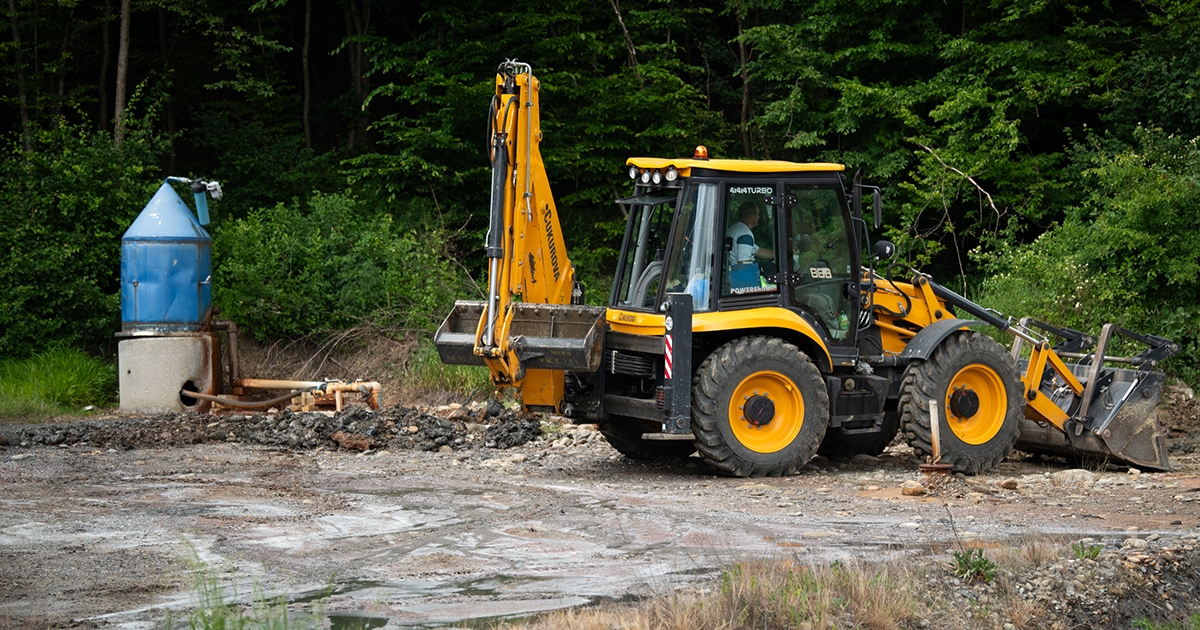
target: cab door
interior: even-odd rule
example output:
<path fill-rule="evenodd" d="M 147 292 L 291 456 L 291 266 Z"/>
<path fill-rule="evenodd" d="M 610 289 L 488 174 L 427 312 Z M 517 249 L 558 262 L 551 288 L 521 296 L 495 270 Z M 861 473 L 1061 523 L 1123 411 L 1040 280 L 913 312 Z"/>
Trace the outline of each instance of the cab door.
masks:
<path fill-rule="evenodd" d="M 788 286 L 784 298 L 790 307 L 812 315 L 824 328 L 833 343 L 841 345 L 853 345 L 858 318 L 856 290 L 858 279 L 857 263 L 850 236 L 853 232 L 841 187 L 832 183 L 784 183 L 788 209 L 783 214 L 784 232 L 783 246 L 787 254 L 779 257 L 788 269 Z"/>

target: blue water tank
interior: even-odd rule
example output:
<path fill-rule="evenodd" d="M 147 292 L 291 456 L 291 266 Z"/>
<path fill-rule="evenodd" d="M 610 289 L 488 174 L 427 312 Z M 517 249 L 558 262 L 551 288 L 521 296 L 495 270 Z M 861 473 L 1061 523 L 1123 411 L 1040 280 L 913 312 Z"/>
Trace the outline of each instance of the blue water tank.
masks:
<path fill-rule="evenodd" d="M 121 248 L 121 294 L 122 332 L 175 332 L 204 330 L 211 317 L 212 302 L 211 285 L 211 237 L 168 183 L 164 183 L 123 236 Z"/>

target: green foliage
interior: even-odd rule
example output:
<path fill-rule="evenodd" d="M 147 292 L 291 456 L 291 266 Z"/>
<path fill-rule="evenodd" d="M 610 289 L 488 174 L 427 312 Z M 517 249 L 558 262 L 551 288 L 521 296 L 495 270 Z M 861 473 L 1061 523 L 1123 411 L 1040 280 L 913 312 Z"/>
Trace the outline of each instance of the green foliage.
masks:
<path fill-rule="evenodd" d="M 622 28 L 608 3 L 563 0 L 552 9 L 540 5 L 472 2 L 421 2 L 419 30 L 399 43 L 377 37 L 368 43 L 373 67 L 385 81 L 372 93 L 371 106 L 387 105 L 393 110 L 373 125 L 378 134 L 377 151 L 348 160 L 351 178 L 367 198 L 387 204 L 416 197 L 432 200 L 428 213 L 400 219 L 423 224 L 434 222 L 452 228 L 467 227 L 461 237 L 473 247 L 484 239 L 490 170 L 483 134 L 497 66 L 506 57 L 530 63 L 541 83 L 542 153 L 572 257 L 593 298 L 607 297 L 620 239 L 609 226 L 624 222 L 613 200 L 629 192 L 629 180 L 624 177 L 624 161 L 632 155 L 687 155 L 700 139 L 721 146 L 719 118 L 707 107 L 702 89 L 708 72 L 694 60 L 687 61 L 679 41 L 697 34 L 697 20 L 703 23 L 712 9 L 644 3 L 623 7 L 622 20 L 637 54 L 631 57 Z M 482 255 L 468 260 L 473 269 L 482 269 Z"/>
<path fill-rule="evenodd" d="M 304 137 L 297 121 L 280 117 L 281 99 L 251 96 L 237 101 L 220 101 L 204 104 L 197 116 L 198 123 L 196 145 L 213 155 L 212 166 L 201 173 L 172 173 L 191 176 L 200 175 L 219 181 L 230 194 L 212 205 L 216 222 L 245 217 L 254 208 L 272 207 L 282 199 L 305 198 L 314 191 L 335 191 L 344 184 L 344 177 L 337 169 L 339 155 L 336 150 L 319 154 L 304 146 Z"/>
<path fill-rule="evenodd" d="M 119 326 L 119 268 L 121 236 L 160 184 L 154 165 L 162 148 L 161 141 L 136 121 L 131 121 L 130 133 L 122 150 L 113 149 L 111 137 L 59 119 L 55 125 L 33 135 L 35 150 L 26 153 L 16 138 L 4 143 L 0 169 L 0 251 L 6 252 L 0 259 L 0 356 L 27 356 L 61 342 L 72 345 L 107 343 Z"/>
<path fill-rule="evenodd" d="M 1135 131 L 1136 146 L 1112 151 L 1097 141 L 1077 149 L 1079 160 L 1089 166 L 1083 172 L 1086 184 L 1065 220 L 1026 246 L 1005 251 L 985 259 L 996 274 L 984 283 L 981 302 L 1010 314 L 1034 316 L 1056 324 L 1094 332 L 1107 321 L 1141 332 L 1166 336 L 1180 344 L 1183 350 L 1166 365 L 1168 371 L 1194 384 L 1200 381 L 1200 279 L 1200 261 L 1194 251 L 1200 236 L 1200 217 L 1194 211 L 1200 201 L 1200 150 L 1196 140 L 1142 127 Z"/>
<path fill-rule="evenodd" d="M 0 261 L 0 356 L 26 356 L 55 342 L 99 345 L 116 329 L 119 237 L 164 174 L 220 179 L 229 195 L 213 207 L 218 303 L 261 335 L 301 334 L 382 317 L 389 326 L 428 327 L 442 312 L 428 310 L 475 290 L 438 261 L 408 260 L 428 251 L 459 253 L 466 270 L 481 278 L 490 174 L 482 134 L 497 63 L 508 57 L 531 63 L 541 81 L 543 156 L 575 267 L 593 305 L 607 301 L 624 221 L 612 200 L 630 191 L 622 166 L 631 155 L 680 156 L 704 142 L 715 156 L 834 161 L 885 188 L 885 235 L 899 246 L 900 256 L 967 294 L 994 297 L 1002 310 L 1093 330 L 1106 320 L 1170 337 L 1185 346 L 1172 371 L 1200 383 L 1200 312 L 1195 296 L 1196 258 L 1183 255 L 1194 233 L 1195 153 L 1185 140 L 1200 135 L 1200 6 L 1193 0 L 1019 2 L 725 0 L 525 3 L 481 0 L 314 3 L 307 36 L 304 3 L 266 0 L 252 4 L 163 2 L 135 6 L 130 60 L 130 83 L 153 95 L 157 116 L 133 121 L 132 136 L 120 152 L 103 133 L 113 115 L 117 13 L 101 4 L 16 2 L 0 75 L 0 247 L 11 254 Z M 310 210 L 334 198 L 354 200 L 354 217 L 344 225 L 309 221 Z M 409 281 L 375 271 L 409 263 L 432 273 Z M 361 245 L 344 235 L 357 229 L 372 233 Z M 266 209 L 293 198 L 277 219 Z"/>
<path fill-rule="evenodd" d="M 975 548 L 962 551 L 954 551 L 952 555 L 954 572 L 957 577 L 964 580 L 990 582 L 995 579 L 998 567 L 994 562 L 985 557 L 982 549 Z"/>
<path fill-rule="evenodd" d="M 464 284 L 447 250 L 446 235 L 435 227 L 424 231 L 398 229 L 390 214 L 372 214 L 350 195 L 316 193 L 305 203 L 278 204 L 275 208 L 254 210 L 246 218 L 222 224 L 214 235 L 214 301 L 224 309 L 224 315 L 252 331 L 259 339 L 286 337 L 291 338 L 368 323 L 385 328 L 428 329 L 441 319 Z"/>
<path fill-rule="evenodd" d="M 116 393 L 117 377 L 115 366 L 71 348 L 60 346 L 51 348 L 29 358 L 0 360 L 0 416 L 36 419 L 41 419 L 78 410 L 85 405 L 103 406 L 113 402 Z"/>
<path fill-rule="evenodd" d="M 1138 630 L 1200 630 L 1200 614 L 1193 614 L 1184 621 L 1160 623 L 1146 617 L 1144 617 L 1134 620 L 1132 627 Z"/>
<path fill-rule="evenodd" d="M 1081 541 L 1076 541 L 1071 543 L 1071 548 L 1074 555 L 1077 559 L 1084 559 L 1093 560 L 1098 557 L 1103 550 L 1103 546 L 1087 544 Z"/>

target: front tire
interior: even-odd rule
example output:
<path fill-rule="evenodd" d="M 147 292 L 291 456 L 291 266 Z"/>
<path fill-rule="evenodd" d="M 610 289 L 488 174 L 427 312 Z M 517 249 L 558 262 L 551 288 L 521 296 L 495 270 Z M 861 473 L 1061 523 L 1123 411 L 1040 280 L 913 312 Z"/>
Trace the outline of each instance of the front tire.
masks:
<path fill-rule="evenodd" d="M 908 443 L 922 458 L 933 454 L 930 400 L 937 400 L 941 443 L 941 463 L 952 464 L 955 472 L 977 474 L 992 469 L 1010 453 L 1020 434 L 1020 422 L 1024 406 L 1016 361 L 993 339 L 976 332 L 959 332 L 946 339 L 932 354 L 928 360 L 911 364 L 904 373 L 899 404 L 902 426 Z"/>
<path fill-rule="evenodd" d="M 737 339 L 720 347 L 705 359 L 692 380 L 692 418 L 697 448 L 707 464 L 721 473 L 739 477 L 788 475 L 795 472 L 812 458 L 824 436 L 829 418 L 828 396 L 821 374 L 809 358 L 795 346 L 778 338 L 757 336 Z"/>

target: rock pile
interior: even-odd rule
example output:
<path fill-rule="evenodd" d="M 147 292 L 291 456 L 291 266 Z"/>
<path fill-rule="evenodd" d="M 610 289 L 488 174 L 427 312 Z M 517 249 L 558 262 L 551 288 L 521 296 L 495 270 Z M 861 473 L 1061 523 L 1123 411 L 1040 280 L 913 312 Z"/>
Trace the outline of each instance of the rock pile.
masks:
<path fill-rule="evenodd" d="M 1025 562 L 1003 563 L 994 581 L 988 582 L 959 578 L 948 572 L 930 573 L 928 588 L 936 597 L 982 626 L 1009 628 L 1040 627 L 1065 630 L 1069 628 L 1129 627 L 1136 619 L 1168 617 L 1194 609 L 1192 590 L 1198 579 L 1195 568 L 1197 539 L 1193 534 L 1178 537 L 1144 536 L 1132 533 L 1127 537 L 1086 538 L 1072 542 L 1066 554 L 1056 553 L 1051 558 L 1037 559 L 1046 550 L 1027 550 Z"/>
<path fill-rule="evenodd" d="M 375 411 L 356 407 L 347 408 L 337 414 L 292 412 L 222 415 L 187 413 L 138 418 L 114 418 L 72 423 L 14 427 L 5 430 L 8 441 L 14 445 L 35 446 L 81 445 L 102 448 L 122 449 L 175 447 L 210 442 L 236 442 L 301 450 L 322 447 L 362 451 L 385 448 L 391 450 L 449 451 L 480 447 L 504 449 L 522 445 L 540 437 L 542 430 L 540 420 L 506 409 L 491 417 L 481 406 L 470 408 L 454 405 L 449 407 L 423 410 L 396 406 Z"/>

